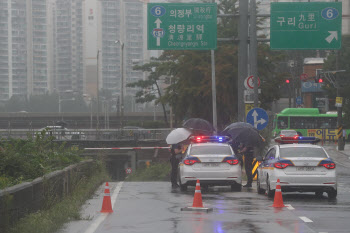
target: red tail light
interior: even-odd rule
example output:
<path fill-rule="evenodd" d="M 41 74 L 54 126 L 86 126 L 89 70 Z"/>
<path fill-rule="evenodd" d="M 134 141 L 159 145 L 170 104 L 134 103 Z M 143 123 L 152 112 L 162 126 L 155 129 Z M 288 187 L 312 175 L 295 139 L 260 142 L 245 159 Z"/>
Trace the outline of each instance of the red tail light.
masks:
<path fill-rule="evenodd" d="M 280 135 L 280 137 L 284 137 L 286 135 Z"/>
<path fill-rule="evenodd" d="M 323 166 L 328 169 L 335 169 L 336 166 L 335 163 L 325 163 L 327 164 L 322 164 L 319 166 Z"/>
<path fill-rule="evenodd" d="M 192 165 L 199 162 L 200 161 L 189 159 L 187 159 L 183 161 L 184 163 L 184 164 L 188 165 Z"/>
<path fill-rule="evenodd" d="M 224 161 L 228 163 L 231 165 L 236 165 L 240 162 L 239 161 L 238 159 L 232 159 Z"/>
<path fill-rule="evenodd" d="M 275 164 L 274 162 L 274 167 L 279 169 L 283 169 L 289 166 L 294 166 L 292 164 L 280 162 L 276 162 Z"/>

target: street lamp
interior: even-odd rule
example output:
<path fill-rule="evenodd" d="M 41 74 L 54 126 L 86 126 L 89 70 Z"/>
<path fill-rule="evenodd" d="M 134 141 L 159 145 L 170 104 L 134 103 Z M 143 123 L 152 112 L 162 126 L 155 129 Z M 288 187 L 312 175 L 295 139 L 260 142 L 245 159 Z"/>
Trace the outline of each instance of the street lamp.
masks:
<path fill-rule="evenodd" d="M 97 87 L 96 85 L 97 91 L 96 89 L 97 93 L 97 118 L 96 131 L 100 130 L 99 129 L 99 57 L 100 51 L 98 48 L 97 55 Z M 98 138 L 98 135 L 97 136 Z"/>
<path fill-rule="evenodd" d="M 120 126 L 122 129 L 123 125 L 124 109 L 124 63 L 123 65 L 124 61 L 124 43 L 120 40 L 115 41 L 116 45 L 117 44 L 119 43 L 121 46 L 121 111 Z"/>

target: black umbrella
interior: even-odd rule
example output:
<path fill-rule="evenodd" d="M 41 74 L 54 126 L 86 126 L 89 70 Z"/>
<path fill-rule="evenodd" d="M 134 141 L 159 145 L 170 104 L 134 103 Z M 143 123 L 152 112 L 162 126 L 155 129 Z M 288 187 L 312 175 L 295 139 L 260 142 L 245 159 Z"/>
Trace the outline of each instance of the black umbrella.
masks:
<path fill-rule="evenodd" d="M 246 146 L 260 146 L 263 141 L 263 140 L 258 131 L 258 130 L 249 124 L 247 123 L 243 123 L 245 124 L 240 124 L 240 127 L 238 124 L 233 127 L 234 126 L 229 127 L 229 126 L 225 128 L 222 132 L 223 135 L 226 135 L 231 137 L 234 142 L 238 142 L 242 143 Z"/>
<path fill-rule="evenodd" d="M 229 129 L 230 128 L 251 128 L 256 130 L 257 131 L 258 131 L 254 126 L 248 123 L 244 122 L 235 122 L 233 123 L 232 123 L 225 128 L 224 131 Z"/>
<path fill-rule="evenodd" d="M 193 130 L 196 132 L 207 134 L 209 133 L 210 134 L 214 132 L 215 130 L 212 124 L 206 120 L 199 118 L 190 118 L 183 123 L 183 127 L 186 128 Z"/>

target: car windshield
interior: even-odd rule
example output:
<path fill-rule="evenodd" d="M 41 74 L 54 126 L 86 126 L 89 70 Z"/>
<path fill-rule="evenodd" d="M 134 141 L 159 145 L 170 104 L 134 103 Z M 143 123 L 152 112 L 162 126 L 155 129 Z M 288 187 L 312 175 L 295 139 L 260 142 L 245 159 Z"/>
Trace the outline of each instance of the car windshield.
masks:
<path fill-rule="evenodd" d="M 306 157 L 325 158 L 327 158 L 327 156 L 322 148 L 318 148 L 296 147 L 292 147 L 290 148 L 281 148 L 280 151 L 280 156 L 284 158 L 295 157 L 301 157 L 299 158 Z"/>
<path fill-rule="evenodd" d="M 200 155 L 217 154 L 221 154 L 228 155 L 232 154 L 231 150 L 229 146 L 219 146 L 211 145 L 207 145 L 205 146 L 195 146 L 191 148 L 190 155 Z"/>

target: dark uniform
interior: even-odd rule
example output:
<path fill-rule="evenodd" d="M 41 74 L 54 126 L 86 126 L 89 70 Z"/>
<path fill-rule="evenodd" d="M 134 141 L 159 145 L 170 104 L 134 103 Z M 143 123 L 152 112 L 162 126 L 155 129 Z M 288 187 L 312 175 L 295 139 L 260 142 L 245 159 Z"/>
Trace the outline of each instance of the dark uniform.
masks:
<path fill-rule="evenodd" d="M 252 187 L 253 177 L 252 173 L 253 167 L 252 162 L 253 164 L 254 154 L 254 148 L 252 147 L 246 147 L 245 151 L 243 153 L 244 155 L 245 169 L 247 177 L 247 184 L 243 187 Z"/>
<path fill-rule="evenodd" d="M 172 187 L 178 187 L 177 180 L 177 173 L 178 165 L 180 160 L 178 154 L 182 153 L 181 152 L 181 146 L 177 144 L 178 145 L 172 145 L 171 148 L 171 155 L 170 159 L 171 167 L 171 175 L 170 179 L 172 184 Z"/>

